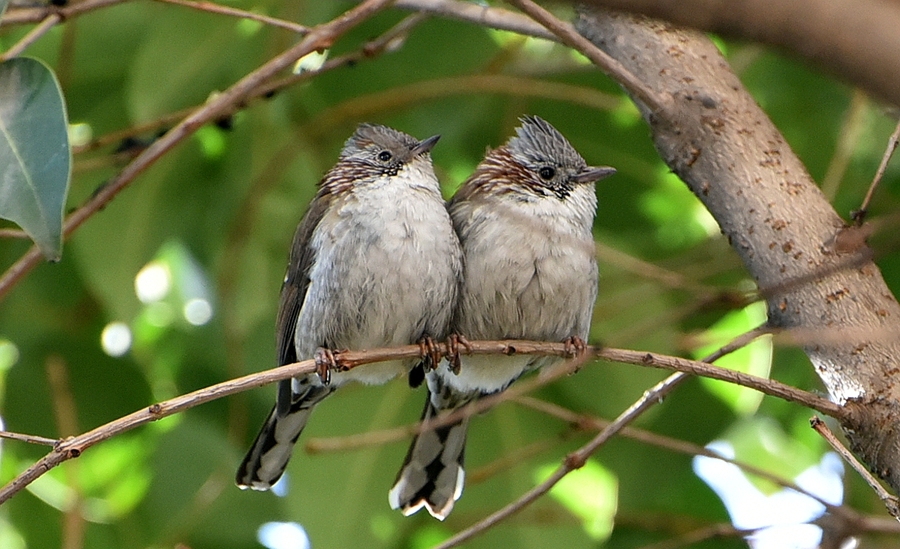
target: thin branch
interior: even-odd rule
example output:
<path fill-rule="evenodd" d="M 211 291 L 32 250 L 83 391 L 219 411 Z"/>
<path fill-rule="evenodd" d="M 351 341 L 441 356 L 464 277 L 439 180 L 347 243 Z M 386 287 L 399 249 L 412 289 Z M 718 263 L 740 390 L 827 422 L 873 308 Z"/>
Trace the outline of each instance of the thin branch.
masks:
<path fill-rule="evenodd" d="M 834 201 L 841 183 L 844 178 L 863 131 L 868 128 L 868 122 L 864 119 L 869 105 L 869 100 L 865 93 L 857 89 L 852 92 L 850 103 L 843 117 L 835 150 L 829 163 L 821 182 L 822 191 L 830 202 Z"/>
<path fill-rule="evenodd" d="M 593 453 L 652 406 L 659 403 L 679 385 L 690 376 L 684 371 L 679 371 L 655 385 L 584 446 L 567 456 L 562 463 L 550 477 L 524 494 L 518 499 L 438 545 L 433 549 L 448 549 L 455 547 L 490 528 L 501 521 L 518 512 L 548 492 L 561 480 L 571 472 L 582 467 Z M 736 350 L 754 338 L 745 334 L 710 355 L 706 360 L 715 360 Z M 647 361 L 656 362 L 650 355 L 646 354 Z M 761 328 L 757 328 L 747 334 L 758 333 Z"/>
<path fill-rule="evenodd" d="M 63 462 L 77 457 L 90 447 L 115 435 L 216 399 L 278 381 L 314 372 L 316 368 L 312 359 L 220 383 L 156 404 L 113 421 L 81 435 L 57 442 L 52 452 L 28 468 L 0 490 L 0 505 L 46 472 Z M 541 374 L 531 383 L 542 383 L 566 375 L 585 360 L 593 358 L 682 371 L 731 382 L 759 390 L 764 393 L 804 404 L 821 413 L 838 418 L 843 418 L 843 409 L 834 403 L 780 383 L 690 360 L 635 351 L 588 346 L 577 358 Z M 507 340 L 472 342 L 460 353 L 478 355 L 503 354 L 528 354 L 571 358 L 570 351 L 564 343 Z M 418 344 L 399 347 L 334 353 L 340 369 L 350 369 L 363 364 L 422 356 Z M 609 426 L 616 431 L 628 423 L 621 418 L 636 417 L 644 408 L 660 401 L 686 374 L 679 373 L 660 383 L 620 417 L 620 423 Z M 504 400 L 502 394 L 478 400 L 474 405 L 463 408 L 461 412 L 471 414 Z M 529 383 L 521 383 L 506 392 L 513 397 L 530 388 Z M 428 423 L 423 429 L 433 429 L 443 421 L 456 421 L 449 414 Z M 445 344 L 438 347 L 445 357 L 450 351 Z M 574 453 L 567 461 L 573 463 L 582 458 Z M 611 436 L 612 430 L 600 435 Z M 591 444 L 599 445 L 596 438 Z"/>
<path fill-rule="evenodd" d="M 822 419 L 817 416 L 813 416 L 810 420 L 810 426 L 829 443 L 833 450 L 839 454 L 869 485 L 881 500 L 891 515 L 900 520 L 900 500 L 886 491 L 882 486 L 856 458 L 837 438 L 830 430 Z"/>
<path fill-rule="evenodd" d="M 571 472 L 583 466 L 588 456 L 624 427 L 630 423 L 655 403 L 661 402 L 663 398 L 689 376 L 681 372 L 668 377 L 648 391 L 612 423 L 587 444 L 578 450 L 568 455 L 558 469 L 547 479 L 527 492 L 518 499 L 433 548 L 434 549 L 448 549 L 455 547 L 489 529 L 498 523 L 523 509 L 548 492 L 563 478 Z"/>
<path fill-rule="evenodd" d="M 388 6 L 394 0 L 367 0 L 335 19 L 314 28 L 298 43 L 252 72 L 185 118 L 141 153 L 114 178 L 100 189 L 81 207 L 66 219 L 63 228 L 64 237 L 71 235 L 78 227 L 103 207 L 142 173 L 175 146 L 194 133 L 205 124 L 219 117 L 226 111 L 246 98 L 247 94 L 278 73 L 287 68 L 298 59 L 316 50 L 330 47 L 336 39 L 360 23 Z M 0 277 L 0 298 L 6 295 L 9 290 L 43 259 L 37 247 L 33 246 Z"/>
<path fill-rule="evenodd" d="M 669 103 L 661 96 L 656 93 L 618 61 L 594 45 L 589 40 L 578 33 L 571 24 L 561 21 L 552 14 L 531 0 L 508 0 L 521 9 L 536 21 L 544 26 L 559 38 L 561 42 L 581 53 L 605 73 L 627 90 L 633 97 L 655 113 L 663 113 L 668 111 Z"/>
<path fill-rule="evenodd" d="M 595 242 L 598 259 L 605 265 L 614 265 L 635 275 L 645 279 L 657 281 L 667 288 L 688 291 L 702 298 L 708 298 L 720 295 L 729 291 L 702 284 L 684 274 L 669 270 L 600 242 Z"/>
<path fill-rule="evenodd" d="M 51 13 L 16 43 L 0 56 L 0 62 L 19 56 L 25 49 L 53 28 L 58 23 L 63 19 L 58 13 Z"/>
<path fill-rule="evenodd" d="M 249 92 L 244 100 L 233 106 L 222 115 L 229 115 L 252 105 L 254 100 L 268 97 L 288 87 L 311 79 L 322 74 L 366 60 L 375 58 L 392 46 L 424 18 L 419 14 L 413 14 L 398 23 L 378 37 L 365 43 L 357 50 L 329 59 L 319 69 L 263 82 L 259 87 Z M 203 106 L 196 105 L 160 117 L 142 124 L 103 135 L 80 147 L 75 147 L 72 153 L 77 154 L 98 149 L 108 145 L 119 143 L 126 139 L 153 132 L 172 125 Z"/>
<path fill-rule="evenodd" d="M 0 438 L 15 440 L 31 444 L 50 446 L 54 446 L 60 441 L 57 439 L 53 439 L 49 438 L 6 431 L 0 431 Z"/>
<path fill-rule="evenodd" d="M 4 14 L 0 23 L 0 27 L 6 27 L 24 24 L 39 23 L 54 14 L 60 16 L 64 21 L 92 11 L 127 2 L 130 0 L 85 0 L 80 2 L 70 4 L 64 7 L 49 5 L 41 7 L 8 9 Z"/>
<path fill-rule="evenodd" d="M 28 238 L 27 232 L 26 234 L 22 229 L 6 228 L 4 229 L 0 229 L 0 238 L 20 239 L 24 239 Z"/>
<path fill-rule="evenodd" d="M 504 9 L 455 0 L 397 0 L 393 7 L 429 13 L 472 23 L 478 25 L 558 42 L 560 40 L 542 25 L 537 23 L 530 18 Z"/>
<path fill-rule="evenodd" d="M 694 456 L 702 456 L 719 460 L 736 466 L 745 472 L 766 480 L 784 488 L 793 490 L 815 500 L 826 508 L 831 513 L 840 515 L 843 521 L 854 522 L 860 520 L 861 516 L 849 508 L 831 504 L 820 497 L 800 487 L 792 481 L 747 463 L 723 456 L 702 446 L 633 427 L 625 427 L 620 432 L 621 436 L 647 444 L 682 454 Z M 597 417 L 577 413 L 558 405 L 532 397 L 522 396 L 514 399 L 515 403 L 554 417 L 582 428 L 601 431 L 609 426 L 611 422 Z M 893 532 L 900 533 L 900 523 L 896 523 Z"/>
<path fill-rule="evenodd" d="M 870 186 L 859 210 L 853 213 L 853 218 L 858 226 L 863 223 L 868 212 L 868 208 L 873 195 L 885 172 L 887 166 L 890 160 L 898 146 L 898 140 L 900 140 L 900 120 L 898 120 L 897 126 L 888 141 L 888 144 L 884 153 L 882 159 Z"/>
<path fill-rule="evenodd" d="M 310 31 L 309 27 L 285 20 L 222 5 L 211 2 L 202 1 L 198 2 L 186 0 L 155 0 L 159 2 L 178 5 L 201 11 L 256 21 L 275 27 L 282 28 L 301 35 L 305 35 Z"/>

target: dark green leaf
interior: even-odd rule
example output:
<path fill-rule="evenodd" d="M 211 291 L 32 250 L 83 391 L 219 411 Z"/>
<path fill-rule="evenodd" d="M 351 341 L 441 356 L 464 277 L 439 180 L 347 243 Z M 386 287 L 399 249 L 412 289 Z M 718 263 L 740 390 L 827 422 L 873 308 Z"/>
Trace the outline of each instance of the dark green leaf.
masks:
<path fill-rule="evenodd" d="M 28 233 L 48 259 L 57 260 L 61 257 L 63 209 L 67 195 L 71 166 L 71 153 L 68 142 L 66 113 L 60 87 L 51 70 L 41 62 L 31 58 L 16 58 L 0 63 L 0 161 L 0 217 L 14 221 Z"/>

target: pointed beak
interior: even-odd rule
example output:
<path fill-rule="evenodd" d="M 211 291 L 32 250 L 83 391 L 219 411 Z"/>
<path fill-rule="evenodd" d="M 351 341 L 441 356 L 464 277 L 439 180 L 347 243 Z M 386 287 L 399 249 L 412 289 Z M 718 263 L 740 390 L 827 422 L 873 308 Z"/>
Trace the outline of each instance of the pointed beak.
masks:
<path fill-rule="evenodd" d="M 422 141 L 411 150 L 411 156 L 417 156 L 426 153 L 430 152 L 435 145 L 441 137 L 440 135 L 436 135 Z"/>
<path fill-rule="evenodd" d="M 599 167 L 588 167 L 573 178 L 577 183 L 590 183 L 598 181 L 615 174 L 617 170 L 614 168 L 606 166 Z"/>

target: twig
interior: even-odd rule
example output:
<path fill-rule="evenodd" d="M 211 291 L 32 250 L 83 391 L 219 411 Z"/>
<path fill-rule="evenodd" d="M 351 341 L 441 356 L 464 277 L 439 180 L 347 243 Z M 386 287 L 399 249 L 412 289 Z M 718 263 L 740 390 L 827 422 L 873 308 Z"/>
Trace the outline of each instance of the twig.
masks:
<path fill-rule="evenodd" d="M 554 15 L 531 0 L 508 0 L 514 5 L 518 7 L 536 21 L 544 26 L 559 38 L 561 42 L 581 53 L 605 73 L 613 78 L 632 95 L 652 111 L 658 113 L 664 113 L 668 111 L 668 103 L 646 85 L 617 60 L 601 50 L 576 31 L 573 26 L 558 19 Z"/>
<path fill-rule="evenodd" d="M 108 423 L 81 435 L 58 441 L 54 446 L 53 451 L 28 468 L 0 490 L 0 505 L 43 474 L 65 461 L 78 457 L 87 449 L 115 435 L 188 409 L 212 400 L 277 381 L 315 372 L 316 368 L 314 359 L 305 361 L 250 375 L 195 391 L 148 407 Z"/>
<path fill-rule="evenodd" d="M 282 380 L 314 372 L 316 368 L 313 359 L 227 381 L 156 404 L 113 421 L 81 435 L 57 442 L 52 452 L 38 461 L 0 490 L 0 505 L 50 469 L 63 462 L 77 457 L 88 448 L 117 434 L 185 410 L 212 400 Z M 571 368 L 590 358 L 597 358 L 646 366 L 674 369 L 732 382 L 759 390 L 764 393 L 804 404 L 824 414 L 839 418 L 843 416 L 841 407 L 831 402 L 780 383 L 690 360 L 625 350 L 588 346 L 583 354 L 537 378 L 533 383 L 543 383 L 567 374 Z M 461 350 L 463 354 L 485 355 L 494 354 L 527 354 L 568 357 L 571 353 L 564 343 L 507 340 L 471 342 L 469 347 Z M 422 356 L 418 344 L 399 347 L 335 353 L 338 366 L 348 370 L 362 364 Z M 658 401 L 686 375 L 681 373 L 670 377 L 650 391 L 622 416 L 639 414 L 641 406 L 649 406 Z M 474 405 L 462 408 L 460 412 L 470 414 L 494 405 L 501 400 L 502 394 L 478 400 Z M 434 429 L 441 421 L 455 421 L 451 413 L 422 427 Z M 521 383 L 508 391 L 512 397 L 529 388 L 529 384 Z M 445 344 L 440 346 L 440 352 L 446 356 L 450 351 Z M 609 428 L 621 429 L 625 424 L 614 425 Z"/>
<path fill-rule="evenodd" d="M 178 5 L 201 11 L 246 19 L 260 22 L 272 26 L 285 29 L 303 35 L 309 32 L 309 27 L 285 20 L 243 10 L 222 5 L 211 2 L 201 1 L 197 2 L 186 0 L 155 0 L 159 2 Z"/>
<path fill-rule="evenodd" d="M 31 444 L 35 444 L 49 446 L 54 446 L 59 443 L 59 439 L 53 439 L 32 435 L 23 434 L 6 431 L 0 431 L 0 438 L 15 440 Z"/>
<path fill-rule="evenodd" d="M 849 105 L 843 117 L 835 149 L 821 182 L 822 192 L 830 202 L 834 201 L 841 183 L 845 175 L 862 132 L 868 125 L 865 116 L 868 109 L 869 99 L 863 91 L 855 89 L 852 93 Z"/>
<path fill-rule="evenodd" d="M 140 174 L 176 145 L 197 131 L 200 127 L 222 115 L 226 110 L 245 98 L 248 93 L 273 76 L 288 67 L 298 59 L 318 49 L 330 47 L 337 38 L 390 4 L 394 0 L 367 0 L 335 19 L 314 28 L 298 43 L 252 72 L 185 118 L 141 153 L 114 178 L 89 199 L 86 203 L 66 219 L 63 228 L 63 235 L 68 236 L 95 213 L 101 209 Z M 41 262 L 42 256 L 36 245 L 32 247 L 0 277 L 0 299 L 26 274 Z"/>
<path fill-rule="evenodd" d="M 890 137 L 884 154 L 871 184 L 859 210 L 853 212 L 852 217 L 858 226 L 863 223 L 868 212 L 869 205 L 875 190 L 883 177 L 888 163 L 897 147 L 900 140 L 900 120 L 898 120 L 897 126 Z"/>
<path fill-rule="evenodd" d="M 829 443 L 833 450 L 841 456 L 869 485 L 878 496 L 892 516 L 900 520 L 900 500 L 886 491 L 882 486 L 857 459 L 837 438 L 831 431 L 822 419 L 814 415 L 810 420 L 810 426 Z"/>
<path fill-rule="evenodd" d="M 20 229 L 7 228 L 5 229 L 0 229 L 0 238 L 24 239 L 28 238 L 27 233 Z"/>
<path fill-rule="evenodd" d="M 734 459 L 728 458 L 699 445 L 633 427 L 625 427 L 620 432 L 621 436 L 650 445 L 687 455 L 708 457 L 735 465 L 745 472 L 769 481 L 781 487 L 793 490 L 815 500 L 826 508 L 831 513 L 841 515 L 843 521 L 858 521 L 860 516 L 849 508 L 833 505 L 820 497 L 802 488 L 791 481 L 747 463 Z M 580 414 L 555 404 L 532 397 L 523 396 L 513 399 L 516 403 L 557 418 L 585 429 L 602 430 L 608 427 L 611 422 L 593 416 Z M 895 530 L 900 532 L 900 523 L 898 523 Z"/>
<path fill-rule="evenodd" d="M 547 479 L 527 492 L 518 499 L 433 548 L 434 549 L 450 549 L 474 537 L 521 510 L 548 492 L 563 478 L 571 472 L 583 466 L 588 456 L 621 429 L 635 419 L 651 406 L 658 402 L 688 376 L 681 372 L 668 377 L 648 391 L 612 423 L 587 444 L 576 451 L 568 455 L 558 469 Z"/>
<path fill-rule="evenodd" d="M 22 53 L 26 48 L 36 41 L 54 27 L 58 23 L 63 19 L 58 13 L 51 13 L 16 43 L 0 56 L 0 62 L 16 57 Z"/>
<path fill-rule="evenodd" d="M 542 25 L 523 15 L 499 8 L 455 0 L 397 0 L 393 7 L 429 13 L 472 23 L 478 25 L 558 42 L 560 40 Z"/>
<path fill-rule="evenodd" d="M 96 10 L 123 3 L 130 0 L 85 0 L 60 7 L 49 5 L 42 7 L 8 9 L 0 21 L 0 26 L 4 27 L 41 22 L 51 15 L 58 14 L 63 20 L 69 20 L 80 15 Z"/>
<path fill-rule="evenodd" d="M 257 88 L 248 93 L 245 99 L 222 114 L 232 114 L 238 110 L 252 105 L 254 100 L 269 96 L 292 85 L 309 80 L 324 73 L 368 59 L 374 58 L 396 42 L 399 37 L 408 32 L 423 19 L 419 14 L 414 14 L 401 21 L 378 37 L 365 43 L 362 47 L 354 51 L 329 59 L 319 69 L 264 82 Z M 73 153 L 77 154 L 98 149 L 108 145 L 118 143 L 125 139 L 152 132 L 172 125 L 203 106 L 198 105 L 164 115 L 156 119 L 137 126 L 109 133 L 99 137 L 87 144 L 73 149 Z"/>
<path fill-rule="evenodd" d="M 511 503 L 440 544 L 433 549 L 448 549 L 455 547 L 477 535 L 524 508 L 548 492 L 563 478 L 571 472 L 582 467 L 595 451 L 655 404 L 659 403 L 680 384 L 690 376 L 683 371 L 679 371 L 660 382 L 649 390 L 590 441 L 574 452 L 566 456 L 563 462 L 550 477 Z M 743 341 L 748 342 L 754 338 L 741 336 L 709 356 L 706 360 L 713 360 L 726 355 L 740 347 L 739 343 Z M 749 333 L 756 333 L 758 329 Z"/>

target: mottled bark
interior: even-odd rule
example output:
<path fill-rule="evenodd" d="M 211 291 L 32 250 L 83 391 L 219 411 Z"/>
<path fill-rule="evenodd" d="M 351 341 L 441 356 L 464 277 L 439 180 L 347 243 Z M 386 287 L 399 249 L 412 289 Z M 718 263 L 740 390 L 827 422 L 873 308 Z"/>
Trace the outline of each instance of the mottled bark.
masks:
<path fill-rule="evenodd" d="M 648 15 L 694 28 L 764 43 L 782 48 L 813 62 L 841 78 L 896 106 L 900 106 L 900 3 L 893 0 L 678 0 L 581 0 L 590 4 Z"/>
<path fill-rule="evenodd" d="M 770 325 L 802 334 L 802 346 L 834 399 L 849 410 L 842 426 L 858 456 L 895 488 L 900 491 L 900 429 L 900 386 L 896 383 L 900 350 L 900 307 L 887 287 L 865 244 L 840 236 L 844 224 L 780 134 L 734 74 L 713 44 L 704 35 L 638 16 L 601 11 L 582 12 L 576 26 L 582 34 L 621 63 L 668 103 L 664 110 L 653 111 L 637 102 L 653 133 L 654 143 L 665 162 L 682 178 L 714 216 L 767 300 Z"/>

